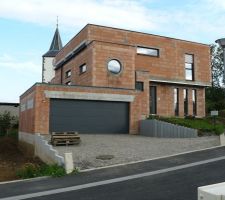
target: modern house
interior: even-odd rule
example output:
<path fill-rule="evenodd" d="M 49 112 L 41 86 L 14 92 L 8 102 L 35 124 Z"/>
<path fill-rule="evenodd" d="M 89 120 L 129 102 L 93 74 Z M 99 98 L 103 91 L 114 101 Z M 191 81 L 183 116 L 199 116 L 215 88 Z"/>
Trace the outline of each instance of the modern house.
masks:
<path fill-rule="evenodd" d="M 187 115 L 194 115 L 200 117 L 205 116 L 205 87 L 211 86 L 210 52 L 209 46 L 204 44 L 150 34 L 96 25 L 88 24 L 62 48 L 60 36 L 57 28 L 50 50 L 43 57 L 43 83 L 36 83 L 20 96 L 20 138 L 32 138 L 34 133 L 48 134 L 52 131 L 77 131 L 81 133 L 123 133 L 138 134 L 140 121 L 152 114 L 167 116 L 176 116 L 183 117 Z M 46 58 L 51 58 L 51 62 L 46 62 Z"/>

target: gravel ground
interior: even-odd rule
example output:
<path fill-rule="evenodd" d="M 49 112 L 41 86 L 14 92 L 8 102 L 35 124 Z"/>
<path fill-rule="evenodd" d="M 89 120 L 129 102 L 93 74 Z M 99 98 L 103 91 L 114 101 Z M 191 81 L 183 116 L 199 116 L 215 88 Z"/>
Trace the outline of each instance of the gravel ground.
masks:
<path fill-rule="evenodd" d="M 215 146 L 219 145 L 219 137 L 215 136 L 182 139 L 156 138 L 148 137 L 137 135 L 126 135 L 120 134 L 116 135 L 92 134 L 81 134 L 81 142 L 79 145 L 65 146 L 58 146 L 54 148 L 63 156 L 65 152 L 72 152 L 75 166 L 81 169 L 86 169 L 95 167 L 99 167 L 130 162 L 139 160 L 148 159 L 180 153 L 188 151 L 197 150 L 201 149 Z M 109 160 L 96 159 L 96 157 L 102 158 L 102 155 L 108 155 Z"/>

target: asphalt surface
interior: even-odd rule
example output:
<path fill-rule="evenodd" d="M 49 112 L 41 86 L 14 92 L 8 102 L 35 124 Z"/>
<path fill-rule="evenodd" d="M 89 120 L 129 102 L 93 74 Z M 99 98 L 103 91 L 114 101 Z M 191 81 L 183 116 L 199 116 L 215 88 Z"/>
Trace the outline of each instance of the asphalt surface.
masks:
<path fill-rule="evenodd" d="M 130 200 L 135 199 L 172 200 L 182 200 L 186 199 L 191 200 L 197 199 L 197 187 L 201 186 L 225 181 L 225 147 L 218 148 L 165 158 L 139 163 L 98 170 L 91 171 L 63 177 L 61 178 L 50 178 L 33 181 L 25 181 L 21 182 L 4 184 L 0 185 L 0 199 L 4 199 L 8 197 L 14 197 L 10 199 L 17 199 L 18 195 L 22 195 L 53 190 L 53 193 L 44 197 L 42 193 L 40 197 L 32 197 L 28 199 L 36 199 L 40 200 L 45 199 L 66 199 L 93 200 L 128 199 Z M 127 180 L 126 179 L 112 183 L 102 184 L 78 189 L 82 185 L 92 183 L 118 179 L 122 177 L 131 177 L 142 173 L 148 174 L 142 177 L 138 177 Z M 70 190 L 54 194 L 54 190 L 62 188 L 72 187 L 77 187 L 71 191 Z M 209 163 L 199 163 L 199 161 L 211 160 Z M 223 157 L 222 159 L 215 161 L 211 159 Z M 179 166 L 184 166 L 183 168 L 179 168 Z M 154 173 L 158 171 L 161 173 Z"/>

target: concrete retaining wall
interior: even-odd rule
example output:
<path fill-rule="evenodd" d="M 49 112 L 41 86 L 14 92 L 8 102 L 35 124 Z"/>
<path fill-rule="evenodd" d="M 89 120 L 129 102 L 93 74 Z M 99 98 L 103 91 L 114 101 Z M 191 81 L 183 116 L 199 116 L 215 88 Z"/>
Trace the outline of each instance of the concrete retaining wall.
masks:
<path fill-rule="evenodd" d="M 43 161 L 48 164 L 57 164 L 61 166 L 65 165 L 64 164 L 64 158 L 58 154 L 57 150 L 53 149 L 52 145 L 48 144 L 48 141 L 44 139 L 44 137 L 39 134 L 35 134 L 35 155 L 36 155 Z"/>
<path fill-rule="evenodd" d="M 142 120 L 140 126 L 140 134 L 143 135 L 152 137 L 169 138 L 193 138 L 198 136 L 197 131 L 196 129 L 187 128 L 182 126 L 180 126 L 165 122 L 153 119 L 154 120 Z"/>
<path fill-rule="evenodd" d="M 53 149 L 52 145 L 48 144 L 48 141 L 44 139 L 44 137 L 39 134 L 32 134 L 23 132 L 19 132 L 19 141 L 30 145 L 33 147 L 34 147 L 34 152 L 35 156 L 39 157 L 42 161 L 48 164 L 57 164 L 61 166 L 64 166 L 64 158 L 58 154 L 58 152 L 54 149 Z"/>

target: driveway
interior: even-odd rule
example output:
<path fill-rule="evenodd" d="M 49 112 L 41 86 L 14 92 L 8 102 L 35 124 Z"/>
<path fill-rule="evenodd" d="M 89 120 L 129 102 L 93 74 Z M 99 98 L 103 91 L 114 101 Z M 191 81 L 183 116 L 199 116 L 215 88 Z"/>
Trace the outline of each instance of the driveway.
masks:
<path fill-rule="evenodd" d="M 150 159 L 179 153 L 207 148 L 220 145 L 219 137 L 215 136 L 192 138 L 179 139 L 163 138 L 156 138 L 148 137 L 137 135 L 113 134 L 80 134 L 81 138 L 81 142 L 79 145 L 67 146 L 58 146 L 54 147 L 62 156 L 67 152 L 72 152 L 75 166 L 81 169 L 86 169 L 111 165 L 125 163 L 147 159 Z M 100 157 L 100 159 L 96 158 Z"/>

